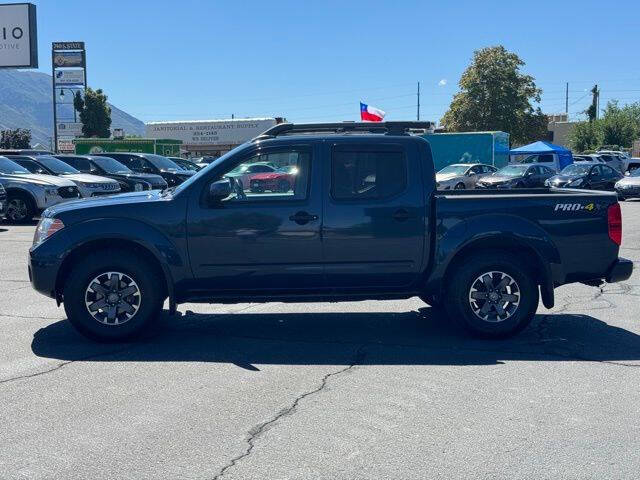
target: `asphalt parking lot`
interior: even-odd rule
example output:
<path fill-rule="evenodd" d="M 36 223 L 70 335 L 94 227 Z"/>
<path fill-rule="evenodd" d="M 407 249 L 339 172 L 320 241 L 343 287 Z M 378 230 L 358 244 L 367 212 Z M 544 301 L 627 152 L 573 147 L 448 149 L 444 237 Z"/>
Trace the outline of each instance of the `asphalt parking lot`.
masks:
<path fill-rule="evenodd" d="M 556 291 L 556 308 L 548 311 L 541 305 L 533 325 L 515 339 L 495 342 L 466 339 L 449 326 L 442 313 L 415 299 L 405 301 L 305 304 L 180 305 L 180 317 L 163 317 L 154 331 L 136 344 L 99 345 L 89 342 L 75 332 L 52 300 L 33 292 L 27 280 L 26 259 L 35 225 L 0 227 L 0 478 L 137 478 L 241 479 L 516 478 L 638 478 L 640 461 L 640 270 L 629 281 L 600 289 L 581 285 L 564 286 Z M 624 223 L 623 255 L 640 267 L 640 201 L 622 203 Z"/>

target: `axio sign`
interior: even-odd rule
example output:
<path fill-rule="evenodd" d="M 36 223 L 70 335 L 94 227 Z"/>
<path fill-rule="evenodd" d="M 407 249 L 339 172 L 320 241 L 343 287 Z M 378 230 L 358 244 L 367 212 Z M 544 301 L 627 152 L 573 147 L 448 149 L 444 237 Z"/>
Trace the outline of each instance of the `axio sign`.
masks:
<path fill-rule="evenodd" d="M 37 46 L 36 7 L 32 4 L 24 3 L 20 4 L 0 4 L 0 68 L 38 68 Z"/>
<path fill-rule="evenodd" d="M 253 118 L 249 119 L 217 120 L 205 121 L 163 122 L 146 123 L 146 134 L 147 138 L 182 140 L 184 145 L 237 145 L 245 142 L 259 135 L 276 124 L 275 118 Z"/>

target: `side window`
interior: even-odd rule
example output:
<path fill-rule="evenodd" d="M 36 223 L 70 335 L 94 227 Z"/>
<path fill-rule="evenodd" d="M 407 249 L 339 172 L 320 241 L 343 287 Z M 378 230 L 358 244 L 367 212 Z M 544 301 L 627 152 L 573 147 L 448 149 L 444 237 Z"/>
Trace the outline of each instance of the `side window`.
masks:
<path fill-rule="evenodd" d="M 603 166 L 599 165 L 595 166 L 594 166 L 591 171 L 591 176 L 595 178 L 599 178 L 602 176 L 602 172 Z"/>
<path fill-rule="evenodd" d="M 484 168 L 483 166 L 477 165 L 479 166 L 475 166 L 470 169 L 470 173 L 476 175 L 482 173 Z"/>
<path fill-rule="evenodd" d="M 132 156 L 121 157 L 123 163 L 124 163 L 128 166 L 133 170 L 140 171 L 144 169 L 144 163 L 143 158 Z M 121 161 L 120 158 L 117 158 L 118 161 Z"/>
<path fill-rule="evenodd" d="M 605 177 L 609 177 L 610 178 L 616 176 L 616 174 L 614 170 L 611 167 L 607 166 L 602 166 L 603 172 Z"/>
<path fill-rule="evenodd" d="M 90 172 L 92 169 L 89 161 L 85 159 L 72 157 L 68 157 L 63 159 L 64 162 L 70 165 L 80 171 L 86 173 Z"/>
<path fill-rule="evenodd" d="M 540 163 L 552 163 L 553 161 L 553 155 L 551 154 L 543 154 L 545 155 L 540 155 L 538 161 Z"/>
<path fill-rule="evenodd" d="M 498 170 L 494 167 L 490 166 L 485 166 L 484 168 L 484 172 L 487 173 L 493 173 L 497 171 Z"/>
<path fill-rule="evenodd" d="M 307 198 L 311 164 L 311 155 L 308 151 L 296 149 L 259 154 L 247 159 L 224 174 L 223 178 L 229 179 L 233 193 L 222 202 L 249 202 L 281 200 L 303 200 Z"/>
<path fill-rule="evenodd" d="M 382 199 L 394 196 L 405 190 L 407 181 L 407 168 L 405 156 L 401 151 L 342 151 L 338 150 L 333 153 L 331 165 L 332 176 L 331 181 L 331 197 L 337 200 Z"/>

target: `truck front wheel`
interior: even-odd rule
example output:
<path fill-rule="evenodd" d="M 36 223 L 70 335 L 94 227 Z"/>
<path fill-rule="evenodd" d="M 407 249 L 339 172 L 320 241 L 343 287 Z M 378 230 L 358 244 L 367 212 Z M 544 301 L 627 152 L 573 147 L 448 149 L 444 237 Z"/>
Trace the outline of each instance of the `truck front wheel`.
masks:
<path fill-rule="evenodd" d="M 466 260 L 453 275 L 446 297 L 445 306 L 446 310 L 451 319 L 475 336 L 486 338 L 504 338 L 517 334 L 529 325 L 536 312 L 539 300 L 538 286 L 529 270 L 514 256 L 500 252 L 485 252 Z"/>
<path fill-rule="evenodd" d="M 163 303 L 164 291 L 158 284 L 156 269 L 138 256 L 125 250 L 101 250 L 85 257 L 74 266 L 66 280 L 63 293 L 64 305 L 68 319 L 79 332 L 90 339 L 98 341 L 121 341 L 131 339 L 143 331 L 160 313 Z"/>

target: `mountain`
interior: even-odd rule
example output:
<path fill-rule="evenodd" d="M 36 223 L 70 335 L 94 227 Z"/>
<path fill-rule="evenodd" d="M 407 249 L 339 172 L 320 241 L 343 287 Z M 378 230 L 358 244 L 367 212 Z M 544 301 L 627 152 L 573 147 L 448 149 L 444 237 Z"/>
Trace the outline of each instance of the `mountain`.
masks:
<path fill-rule="evenodd" d="M 29 71 L 7 70 L 0 69 L 0 130 L 11 128 L 26 128 L 32 131 L 32 144 L 41 143 L 48 146 L 52 141 L 53 130 L 52 79 L 50 75 L 36 71 Z M 145 127 L 143 122 L 110 104 L 112 111 L 112 128 L 123 128 L 126 134 L 145 135 Z M 59 121 L 73 121 L 73 108 L 70 103 L 58 108 Z M 71 102 L 73 98 L 69 94 L 64 102 Z"/>

